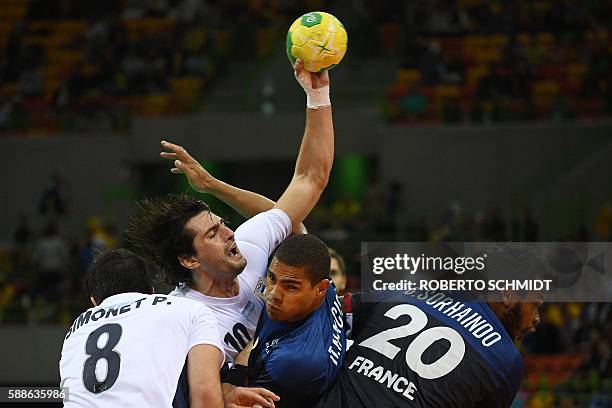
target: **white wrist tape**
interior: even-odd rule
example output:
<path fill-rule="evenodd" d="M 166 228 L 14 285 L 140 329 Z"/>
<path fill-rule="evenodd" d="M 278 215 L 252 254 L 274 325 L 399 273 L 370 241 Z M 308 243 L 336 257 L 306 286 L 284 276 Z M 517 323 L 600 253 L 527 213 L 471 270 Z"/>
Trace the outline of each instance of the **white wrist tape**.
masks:
<path fill-rule="evenodd" d="M 296 78 L 298 82 L 304 90 L 307 96 L 307 102 L 306 104 L 308 108 L 315 109 L 331 105 L 329 91 L 329 85 L 320 88 L 314 89 L 312 87 L 312 81 L 309 72 L 303 70 L 298 77 L 297 72 L 294 72 Z"/>
<path fill-rule="evenodd" d="M 331 105 L 329 90 L 329 85 L 320 88 L 306 90 L 307 100 L 306 104 L 308 108 L 315 109 Z"/>

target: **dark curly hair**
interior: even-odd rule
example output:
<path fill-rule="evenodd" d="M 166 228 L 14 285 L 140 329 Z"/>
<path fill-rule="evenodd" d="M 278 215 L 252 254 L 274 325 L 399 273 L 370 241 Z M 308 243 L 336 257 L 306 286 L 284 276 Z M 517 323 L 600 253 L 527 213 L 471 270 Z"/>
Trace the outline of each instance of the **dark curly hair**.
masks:
<path fill-rule="evenodd" d="M 191 271 L 181 265 L 178 258 L 183 255 L 189 256 L 196 254 L 193 246 L 194 233 L 185 228 L 185 224 L 193 217 L 204 212 L 210 212 L 209 206 L 201 200 L 184 194 L 153 198 L 146 198 L 137 202 L 138 208 L 134 214 L 129 218 L 128 225 L 125 231 L 127 241 L 137 250 L 160 267 L 167 283 L 177 285 L 182 282 L 189 284 L 193 280 Z"/>
<path fill-rule="evenodd" d="M 515 279 L 519 280 L 540 279 L 545 275 L 548 267 L 547 263 L 542 254 L 536 246 L 510 242 L 505 242 L 488 245 L 483 252 L 487 254 L 487 270 L 489 273 L 489 279 Z M 517 293 L 521 298 L 525 296 L 530 292 L 523 290 L 518 290 Z"/>
<path fill-rule="evenodd" d="M 135 292 L 147 294 L 151 294 L 153 286 L 151 278 L 155 273 L 155 268 L 142 258 L 138 256 L 126 249 L 122 248 L 103 252 L 96 255 L 88 269 L 83 282 L 83 287 L 87 295 L 93 297 L 98 304 L 105 300 L 106 298 L 120 293 Z"/>

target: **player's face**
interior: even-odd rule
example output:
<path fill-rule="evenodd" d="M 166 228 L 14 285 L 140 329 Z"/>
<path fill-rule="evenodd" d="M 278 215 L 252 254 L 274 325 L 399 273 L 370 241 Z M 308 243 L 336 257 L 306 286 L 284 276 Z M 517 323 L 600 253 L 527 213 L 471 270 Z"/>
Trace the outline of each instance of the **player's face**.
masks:
<path fill-rule="evenodd" d="M 225 225 L 222 219 L 213 213 L 207 212 L 203 212 L 198 215 L 193 217 L 185 224 L 185 228 L 189 229 L 194 233 L 193 244 L 196 254 L 198 265 L 209 273 L 220 277 L 229 276 L 233 277 L 241 273 L 246 265 L 246 260 L 240 252 L 235 242 L 233 231 Z"/>
<path fill-rule="evenodd" d="M 542 304 L 542 300 L 536 300 L 534 301 L 524 302 L 520 303 L 521 307 L 521 318 L 520 333 L 517 339 L 520 341 L 526 334 L 531 333 L 535 333 L 537 325 L 540 323 L 540 319 L 539 308 Z"/>
<path fill-rule="evenodd" d="M 306 277 L 305 268 L 286 265 L 274 258 L 271 263 L 268 269 L 266 279 L 266 310 L 270 319 L 276 321 L 296 322 L 304 319 L 320 305 L 325 295 L 328 283 L 327 279 L 315 285 L 311 284 L 310 280 Z"/>
<path fill-rule="evenodd" d="M 342 293 L 346 287 L 346 276 L 341 269 L 340 265 L 337 259 L 331 256 L 331 263 L 330 272 L 332 280 L 336 287 L 338 294 Z"/>
<path fill-rule="evenodd" d="M 501 319 L 504 325 L 512 337 L 516 341 L 521 341 L 526 334 L 536 332 L 536 327 L 540 322 L 539 308 L 543 303 L 541 295 L 533 295 L 523 301 L 515 303 L 509 307 L 509 309 Z"/>

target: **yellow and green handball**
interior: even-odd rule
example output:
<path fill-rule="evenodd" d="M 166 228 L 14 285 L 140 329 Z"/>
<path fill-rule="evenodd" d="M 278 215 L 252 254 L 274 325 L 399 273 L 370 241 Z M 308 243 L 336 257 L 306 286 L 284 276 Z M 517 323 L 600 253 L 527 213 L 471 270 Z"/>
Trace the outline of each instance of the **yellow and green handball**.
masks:
<path fill-rule="evenodd" d="M 347 33 L 342 23 L 334 16 L 328 13 L 316 11 L 305 14 L 294 21 L 287 34 L 286 45 L 287 54 L 292 65 L 295 63 L 296 59 L 302 59 L 306 70 L 312 72 L 322 72 L 332 68 L 340 62 L 346 53 L 348 41 Z"/>

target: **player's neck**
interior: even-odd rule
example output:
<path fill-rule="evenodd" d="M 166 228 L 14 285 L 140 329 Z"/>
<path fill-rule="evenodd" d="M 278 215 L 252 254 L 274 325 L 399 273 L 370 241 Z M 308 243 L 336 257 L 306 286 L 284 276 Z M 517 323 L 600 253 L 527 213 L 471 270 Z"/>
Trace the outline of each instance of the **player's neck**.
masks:
<path fill-rule="evenodd" d="M 212 279 L 208 277 L 201 277 L 200 279 L 196 278 L 194 280 L 191 287 L 202 294 L 207 296 L 223 298 L 227 298 L 237 296 L 239 293 L 239 287 L 238 280 L 235 276 L 232 280 L 226 280 Z"/>

